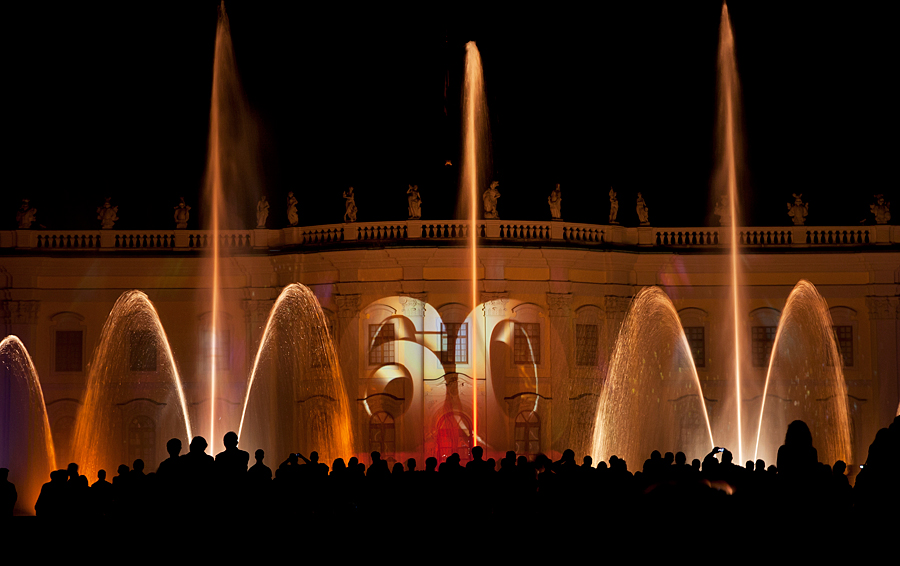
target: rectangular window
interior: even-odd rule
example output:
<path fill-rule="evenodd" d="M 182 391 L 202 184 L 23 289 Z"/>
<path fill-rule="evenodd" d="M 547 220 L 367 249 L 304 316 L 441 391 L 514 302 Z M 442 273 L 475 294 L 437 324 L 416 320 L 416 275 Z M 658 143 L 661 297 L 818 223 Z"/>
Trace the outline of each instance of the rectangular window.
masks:
<path fill-rule="evenodd" d="M 215 349 L 215 363 L 216 371 L 231 370 L 230 341 L 230 330 L 226 330 L 220 329 L 217 334 L 217 343 Z M 201 332 L 201 348 L 204 353 L 204 362 L 209 366 L 213 348 L 211 331 L 207 329 Z"/>
<path fill-rule="evenodd" d="M 369 365 L 382 365 L 395 363 L 395 335 L 393 323 L 369 325 L 369 342 L 370 346 L 369 355 Z"/>
<path fill-rule="evenodd" d="M 55 332 L 55 371 L 60 372 L 81 372 L 83 368 L 83 331 L 77 330 L 60 330 Z"/>
<path fill-rule="evenodd" d="M 541 353 L 540 334 L 540 323 L 514 323 L 514 363 L 517 364 L 539 365 L 541 362 L 540 357 Z"/>
<path fill-rule="evenodd" d="M 835 326 L 833 327 L 835 334 L 837 345 L 842 357 L 844 367 L 853 367 L 853 337 L 852 326 Z"/>
<path fill-rule="evenodd" d="M 467 333 L 467 323 L 449 323 L 441 325 L 441 360 L 443 364 L 463 364 L 467 363 L 468 340 Z"/>
<path fill-rule="evenodd" d="M 705 366 L 705 327 L 684 327 L 685 336 L 689 345 L 695 366 L 699 368 Z"/>
<path fill-rule="evenodd" d="M 752 365 L 755 367 L 767 367 L 774 343 L 777 327 L 773 326 L 758 326 L 752 328 L 752 350 Z"/>
<path fill-rule="evenodd" d="M 599 326 L 594 324 L 576 324 L 576 365 L 581 366 L 596 366 L 598 359 Z"/>
<path fill-rule="evenodd" d="M 129 365 L 130 371 L 137 372 L 155 372 L 157 369 L 157 344 L 153 332 L 148 330 L 134 331 L 130 334 L 129 350 Z"/>

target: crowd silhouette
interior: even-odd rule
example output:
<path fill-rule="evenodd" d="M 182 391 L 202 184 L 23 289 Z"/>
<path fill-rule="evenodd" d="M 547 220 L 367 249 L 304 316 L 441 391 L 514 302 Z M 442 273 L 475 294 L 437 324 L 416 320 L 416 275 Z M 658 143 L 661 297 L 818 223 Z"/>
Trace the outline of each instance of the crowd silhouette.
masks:
<path fill-rule="evenodd" d="M 531 460 L 510 450 L 499 462 L 485 458 L 482 447 L 474 447 L 467 463 L 454 453 L 439 463 L 435 457 L 427 458 L 421 471 L 414 457 L 392 466 L 375 451 L 367 465 L 354 457 L 334 460 L 329 468 L 314 451 L 307 456 L 293 452 L 273 470 L 266 463 L 264 450 L 256 450 L 252 467 L 249 453 L 238 448 L 238 436 L 232 431 L 224 436 L 225 449 L 214 457 L 206 453 L 207 441 L 195 436 L 184 454 L 181 440 L 173 438 L 166 445 L 169 456 L 154 472 L 146 473 L 141 459 L 119 467 L 111 482 L 103 469 L 91 485 L 75 463 L 51 473 L 34 507 L 39 518 L 73 520 L 81 518 L 120 520 L 163 518 L 173 515 L 240 520 L 249 516 L 284 522 L 377 519 L 388 510 L 401 510 L 405 517 L 423 517 L 439 509 L 443 520 L 464 520 L 475 512 L 479 518 L 516 523 L 527 517 L 586 522 L 642 517 L 678 512 L 683 518 L 727 512 L 749 520 L 781 510 L 788 513 L 837 517 L 848 513 L 876 518 L 894 513 L 900 500 L 900 417 L 895 418 L 890 427 L 879 431 L 851 488 L 845 462 L 819 463 L 808 426 L 800 420 L 790 424 L 773 466 L 760 460 L 737 464 L 728 449 L 716 447 L 701 461 L 688 462 L 684 454 L 652 452 L 638 471 L 629 471 L 627 462 L 615 456 L 595 465 L 589 455 L 579 463 L 573 450 L 566 450 L 557 462 L 541 454 Z M 17 494 L 5 468 L 0 473 L 5 516 L 12 516 Z"/>

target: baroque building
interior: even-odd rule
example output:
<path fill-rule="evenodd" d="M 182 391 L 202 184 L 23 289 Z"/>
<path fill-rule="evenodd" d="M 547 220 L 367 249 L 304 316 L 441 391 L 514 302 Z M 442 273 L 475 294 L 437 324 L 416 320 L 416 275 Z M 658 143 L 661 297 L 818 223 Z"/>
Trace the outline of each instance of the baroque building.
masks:
<path fill-rule="evenodd" d="M 376 450 L 397 461 L 460 453 L 465 459 L 474 442 L 487 447 L 488 455 L 548 453 L 556 458 L 568 447 L 580 456 L 590 451 L 590 431 L 618 331 L 634 294 L 645 286 L 661 286 L 677 308 L 707 400 L 721 399 L 729 379 L 728 302 L 731 291 L 728 229 L 628 227 L 548 222 L 480 222 L 474 309 L 471 265 L 464 222 L 388 222 L 223 232 L 222 300 L 216 366 L 219 383 L 217 399 L 211 400 L 207 380 L 210 362 L 211 286 L 210 232 L 201 231 L 66 231 L 24 230 L 0 232 L 0 319 L 3 333 L 19 335 L 30 353 L 40 378 L 60 463 L 67 460 L 77 412 L 83 400 L 88 367 L 110 309 L 122 292 L 139 288 L 156 306 L 183 379 L 190 409 L 200 435 L 211 401 L 222 416 L 218 437 L 238 425 L 247 379 L 270 310 L 281 289 L 294 282 L 309 286 L 323 307 L 350 403 L 357 456 Z M 743 267 L 743 321 L 751 380 L 762 380 L 782 308 L 793 286 L 802 278 L 812 282 L 828 303 L 847 387 L 854 460 L 864 462 L 869 441 L 897 414 L 900 393 L 900 226 L 742 228 L 739 245 Z M 165 441 L 179 432 L 170 385 L 158 350 L 137 333 L 123 338 L 133 388 L 112 400 L 120 426 L 110 434 L 125 464 L 141 457 L 152 470 L 165 456 Z M 15 412 L 8 394 L 0 415 L 8 432 Z M 301 453 L 316 449 L 300 432 L 295 440 Z M 309 399 L 292 399 L 302 413 Z M 277 465 L 284 455 L 275 454 L 268 461 Z"/>

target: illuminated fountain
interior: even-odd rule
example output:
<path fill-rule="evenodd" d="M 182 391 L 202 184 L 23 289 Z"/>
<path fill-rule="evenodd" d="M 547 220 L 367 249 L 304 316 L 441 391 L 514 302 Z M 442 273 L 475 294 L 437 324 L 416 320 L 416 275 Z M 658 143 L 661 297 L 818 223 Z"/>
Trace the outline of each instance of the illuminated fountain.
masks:
<path fill-rule="evenodd" d="M 132 377 L 134 368 L 154 372 L 154 376 L 145 378 L 149 381 L 167 383 L 164 402 L 177 413 L 165 416 L 164 421 L 170 418 L 179 423 L 183 437 L 189 439 L 194 437 L 182 381 L 165 332 L 156 309 L 145 294 L 139 291 L 128 291 L 118 298 L 105 322 L 90 365 L 83 399 L 76 421 L 72 447 L 74 459 L 80 466 L 80 472 L 90 478 L 96 477 L 96 473 L 100 468 L 113 469 L 119 463 L 121 450 L 107 441 L 116 437 L 116 429 L 121 425 L 115 411 L 115 403 L 132 395 L 144 385 L 143 380 Z M 158 352 L 162 353 L 163 366 L 156 376 Z"/>
<path fill-rule="evenodd" d="M 634 470 L 654 450 L 682 450 L 690 457 L 703 457 L 703 444 L 725 446 L 734 451 L 738 463 L 751 456 L 774 463 L 788 423 L 796 419 L 804 420 L 811 428 L 821 461 L 831 464 L 839 459 L 850 462 L 849 423 L 846 388 L 828 306 L 809 281 L 800 281 L 789 295 L 778 328 L 765 379 L 761 384 L 747 382 L 742 349 L 747 342 L 741 321 L 743 309 L 739 255 L 737 171 L 739 159 L 737 120 L 739 90 L 732 32 L 727 7 L 723 3 L 719 47 L 719 168 L 716 174 L 716 183 L 728 197 L 730 209 L 730 253 L 733 380 L 728 389 L 718 421 L 711 424 L 690 349 L 671 299 L 659 288 L 645 288 L 635 297 L 619 333 L 605 386 L 598 407 L 593 434 L 593 458 L 606 460 L 613 454 L 626 458 Z"/>
<path fill-rule="evenodd" d="M 0 435 L 0 467 L 10 469 L 11 477 L 19 479 L 17 486 L 18 498 L 17 505 L 23 508 L 22 502 L 30 502 L 31 509 L 51 471 L 57 469 L 56 456 L 40 381 L 31 358 L 22 342 L 15 336 L 8 336 L 0 342 L 0 371 L 6 371 L 8 388 L 2 392 L 3 405 L 0 409 L 0 413 L 3 417 Z"/>
<path fill-rule="evenodd" d="M 270 454 L 285 454 L 294 450 L 298 444 L 315 448 L 324 462 L 331 463 L 334 459 L 354 453 L 349 403 L 325 316 L 316 298 L 308 288 L 298 283 L 286 287 L 275 302 L 269 315 L 246 387 L 241 420 L 236 432 L 245 445 L 263 449 Z"/>
<path fill-rule="evenodd" d="M 468 234 L 469 242 L 471 277 L 471 298 L 473 311 L 471 339 L 473 344 L 472 353 L 473 382 L 472 431 L 473 445 L 478 445 L 478 385 L 479 373 L 477 369 L 480 358 L 477 354 L 478 335 L 477 310 L 480 300 L 478 289 L 478 260 L 477 247 L 480 194 L 487 185 L 490 160 L 489 153 L 490 144 L 489 125 L 482 67 L 480 53 L 474 41 L 466 43 L 465 78 L 463 104 L 463 163 L 461 179 L 461 194 L 468 195 L 468 210 L 461 216 L 469 218 Z"/>

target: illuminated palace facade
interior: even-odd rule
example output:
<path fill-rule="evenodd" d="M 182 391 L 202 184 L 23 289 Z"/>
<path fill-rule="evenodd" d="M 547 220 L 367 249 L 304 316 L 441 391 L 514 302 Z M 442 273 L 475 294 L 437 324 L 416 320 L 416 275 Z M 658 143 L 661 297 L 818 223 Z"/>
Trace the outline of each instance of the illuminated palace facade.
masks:
<path fill-rule="evenodd" d="M 548 222 L 486 220 L 479 225 L 477 308 L 472 308 L 471 267 L 463 222 L 414 221 L 223 232 L 222 329 L 217 410 L 224 415 L 218 437 L 237 426 L 248 374 L 270 309 L 282 288 L 297 281 L 312 289 L 325 311 L 350 401 L 357 456 L 375 450 L 398 461 L 459 452 L 466 458 L 474 434 L 492 457 L 511 449 L 523 454 L 547 453 L 557 457 L 567 447 L 588 454 L 595 409 L 617 334 L 633 295 L 644 286 L 659 285 L 670 296 L 682 320 L 707 399 L 719 399 L 729 377 L 729 229 L 627 227 Z M 84 391 L 89 361 L 111 308 L 123 291 L 143 290 L 155 304 L 184 379 L 191 412 L 203 413 L 210 402 L 204 361 L 211 314 L 209 231 L 0 231 L 0 317 L 3 333 L 19 335 L 31 354 L 40 377 L 60 462 L 67 461 L 67 448 Z M 828 302 L 844 364 L 849 400 L 854 459 L 861 462 L 878 428 L 886 426 L 897 412 L 900 387 L 900 226 L 828 227 L 797 226 L 786 228 L 742 228 L 740 248 L 744 274 L 746 350 L 753 380 L 764 380 L 765 365 L 785 299 L 800 278 L 811 281 Z M 171 413 L 171 385 L 159 359 L 132 356 L 133 389 L 114 403 L 122 426 L 111 440 L 121 446 L 122 463 L 142 457 L 151 470 L 164 458 L 166 439 L 183 435 Z M 3 428 L 9 430 L 11 407 L 2 407 Z M 299 434 L 297 450 L 313 450 Z M 274 466 L 285 456 L 272 454 L 266 461 Z M 196 433 L 207 434 L 201 418 Z M 312 400 L 293 399 L 301 408 Z"/>

